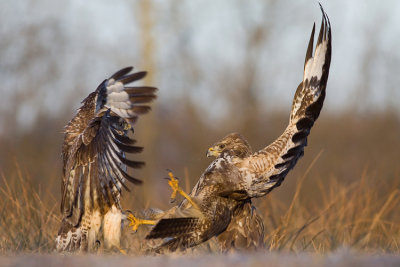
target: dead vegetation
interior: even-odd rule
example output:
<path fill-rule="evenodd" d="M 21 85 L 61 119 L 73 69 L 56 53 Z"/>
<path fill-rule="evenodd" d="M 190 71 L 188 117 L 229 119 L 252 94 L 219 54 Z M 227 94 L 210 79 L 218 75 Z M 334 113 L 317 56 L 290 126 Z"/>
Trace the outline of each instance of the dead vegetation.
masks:
<path fill-rule="evenodd" d="M 311 136 L 303 158 L 281 186 L 266 197 L 254 201 L 257 207 L 264 217 L 266 233 L 265 242 L 268 251 L 285 251 L 326 253 L 344 247 L 364 252 L 379 252 L 400 253 L 400 214 L 398 210 L 400 203 L 400 170 L 396 163 L 397 159 L 393 157 L 399 147 L 399 124 L 397 118 L 385 115 L 355 122 L 355 119 L 324 117 L 318 122 Z M 37 153 L 40 149 L 27 149 L 25 154 L 14 153 L 19 147 L 2 140 L 2 146 L 16 149 L 3 151 L 9 156 L 7 161 L 2 161 L 0 189 L 0 253 L 52 252 L 59 222 L 59 173 L 61 173 L 59 164 L 46 164 L 41 161 L 60 160 L 49 152 Z M 199 164 L 183 169 L 178 160 L 189 148 L 176 146 L 178 158 L 166 160 L 165 164 L 156 161 L 163 155 L 152 158 L 152 153 L 144 155 L 150 166 L 163 166 L 156 169 L 146 170 L 151 176 L 140 177 L 147 181 L 143 187 L 136 187 L 130 195 L 124 194 L 124 208 L 139 210 L 149 206 L 163 208 L 169 207 L 169 189 L 162 178 L 165 174 L 164 169 L 170 164 L 183 179 L 186 189 L 190 188 L 196 181 L 203 165 L 208 163 L 206 157 L 197 157 L 198 149 L 194 145 L 189 154 L 199 160 Z M 334 125 L 335 121 L 344 121 L 348 130 L 355 124 L 369 136 L 363 136 L 357 131 L 338 131 Z M 373 131 L 379 124 L 384 124 L 388 132 L 383 139 L 379 131 Z M 266 138 L 256 139 L 256 143 L 265 143 Z M 349 147 L 348 140 L 353 140 L 355 148 Z M 382 154 L 369 154 L 364 151 L 374 151 Z M 36 165 L 31 165 L 29 159 L 33 157 Z M 169 138 L 175 142 L 173 131 Z M 46 168 L 44 172 L 32 168 Z M 374 161 L 380 157 L 382 161 Z M 220 133 L 213 133 L 216 137 Z M 188 142 L 181 139 L 182 143 Z"/>

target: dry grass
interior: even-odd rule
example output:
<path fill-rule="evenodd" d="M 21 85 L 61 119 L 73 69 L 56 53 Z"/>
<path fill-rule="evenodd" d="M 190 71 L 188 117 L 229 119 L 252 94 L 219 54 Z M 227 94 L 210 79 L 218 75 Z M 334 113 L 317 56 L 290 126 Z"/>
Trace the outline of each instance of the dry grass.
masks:
<path fill-rule="evenodd" d="M 266 211 L 264 217 L 266 229 L 265 244 L 270 251 L 285 251 L 326 253 L 341 247 L 347 247 L 366 252 L 400 252 L 400 214 L 398 210 L 400 203 L 400 193 L 398 187 L 399 179 L 395 179 L 392 184 L 381 183 L 376 177 L 369 176 L 366 170 L 358 181 L 346 184 L 340 183 L 333 175 L 329 180 L 329 186 L 317 184 L 314 191 L 304 188 L 304 182 L 314 164 L 318 160 L 317 156 L 297 184 L 296 190 L 291 203 L 287 205 L 273 194 L 257 202 L 259 212 Z M 54 244 L 54 240 L 59 222 L 58 201 L 48 192 L 42 192 L 31 183 L 29 175 L 22 173 L 21 168 L 16 164 L 17 175 L 12 179 L 8 179 L 2 174 L 4 186 L 0 188 L 0 197 L 2 201 L 0 221 L 0 253 L 52 252 Z"/>
<path fill-rule="evenodd" d="M 265 215 L 266 235 L 265 241 L 270 250 L 287 250 L 299 252 L 306 251 L 321 253 L 330 252 L 342 247 L 346 247 L 365 252 L 400 252 L 400 214 L 398 208 L 400 204 L 400 192 L 398 188 L 398 179 L 391 184 L 385 184 L 364 172 L 359 180 L 347 184 L 339 183 L 337 177 L 331 176 L 327 186 L 320 183 L 310 190 L 303 189 L 304 176 L 299 181 L 292 201 L 289 206 L 281 205 L 278 199 L 272 197 L 262 202 L 259 209 L 267 211 Z M 312 200 L 306 201 L 307 198 Z"/>
<path fill-rule="evenodd" d="M 0 199 L 2 199 L 0 214 L 0 253 L 21 252 L 49 252 L 53 250 L 56 231 L 60 221 L 59 216 L 59 203 L 48 193 L 42 194 L 34 184 L 30 180 L 29 175 L 22 173 L 20 168 L 16 163 L 16 177 L 10 177 L 13 179 L 6 179 L 4 173 L 0 174 L 4 184 L 0 189 Z"/>
<path fill-rule="evenodd" d="M 264 217 L 266 233 L 265 242 L 268 251 L 316 252 L 321 254 L 345 247 L 364 252 L 377 252 L 400 253 L 400 168 L 398 164 L 398 149 L 400 145 L 400 122 L 398 117 L 385 114 L 359 118 L 346 114 L 338 117 L 326 116 L 319 121 L 312 131 L 305 154 L 281 186 L 265 197 L 255 201 L 258 210 Z M 59 130 L 61 126 L 43 125 L 34 132 L 6 139 L 0 137 L 0 250 L 0 254 L 52 251 L 60 220 L 59 205 L 60 201 L 59 188 L 61 169 L 60 149 L 62 135 Z M 209 162 L 204 156 L 207 147 L 229 131 L 229 127 L 222 132 L 216 132 L 191 118 L 193 128 L 183 128 L 174 121 L 156 121 L 164 131 L 156 138 L 157 144 L 142 143 L 144 134 L 139 132 L 150 129 L 147 124 L 141 124 L 137 132 L 137 141 L 147 149 L 139 156 L 148 163 L 142 172 L 134 174 L 145 181 L 144 186 L 133 188 L 132 193 L 123 195 L 123 208 L 137 210 L 151 206 L 166 209 L 172 205 L 168 203 L 170 191 L 163 178 L 166 174 L 165 169 L 170 168 L 180 177 L 186 192 L 191 188 Z M 241 131 L 256 149 L 275 138 L 283 129 L 287 116 L 264 118 L 266 124 L 255 123 Z M 53 133 L 43 129 L 54 129 Z"/>

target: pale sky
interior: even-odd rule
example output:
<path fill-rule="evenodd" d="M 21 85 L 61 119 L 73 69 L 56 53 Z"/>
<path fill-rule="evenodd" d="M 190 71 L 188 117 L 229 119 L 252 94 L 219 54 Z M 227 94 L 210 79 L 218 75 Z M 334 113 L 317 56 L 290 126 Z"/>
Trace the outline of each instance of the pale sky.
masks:
<path fill-rule="evenodd" d="M 220 115 L 227 111 L 230 104 L 223 96 L 223 91 L 243 70 L 246 57 L 252 53 L 255 58 L 255 87 L 260 99 L 267 109 L 276 108 L 287 110 L 295 90 L 302 77 L 302 68 L 307 45 L 313 22 L 319 27 L 321 15 L 317 1 L 304 0 L 293 1 L 188 0 L 184 1 L 158 0 L 153 2 L 151 35 L 154 41 L 154 85 L 160 88 L 158 101 L 160 105 L 167 106 L 186 94 L 199 104 L 199 109 L 207 113 L 209 103 L 218 108 Z M 22 1 L 0 1 L 0 114 L 14 113 L 19 124 L 28 127 L 40 112 L 55 115 L 71 108 L 69 103 L 76 103 L 73 108 L 78 107 L 80 100 L 96 88 L 98 84 L 119 68 L 132 65 L 143 71 L 142 38 L 139 1 L 54 1 L 50 0 Z M 354 107 L 356 111 L 395 109 L 399 114 L 400 84 L 400 2 L 395 0 L 379 1 L 370 0 L 336 1 L 321 1 L 331 21 L 333 36 L 333 53 L 325 109 L 329 112 L 336 112 Z M 258 51 L 247 51 L 246 46 L 249 30 L 259 26 L 268 33 Z M 0 115 L 0 127 L 4 127 L 4 118 Z M 215 115 L 215 110 L 207 115 L 212 119 Z M 188 59 L 195 63 L 188 66 Z M 221 75 L 227 76 L 224 81 Z"/>

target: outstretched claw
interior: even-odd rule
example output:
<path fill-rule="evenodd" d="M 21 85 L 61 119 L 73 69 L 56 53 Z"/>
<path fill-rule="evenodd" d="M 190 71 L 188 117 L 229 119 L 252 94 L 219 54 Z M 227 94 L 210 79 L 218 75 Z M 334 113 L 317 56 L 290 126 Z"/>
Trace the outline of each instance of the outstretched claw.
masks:
<path fill-rule="evenodd" d="M 180 187 L 179 186 L 179 181 L 176 179 L 171 171 L 168 172 L 169 180 L 167 177 L 168 181 L 168 184 L 171 188 L 173 192 L 172 193 L 170 199 L 171 197 L 171 203 L 175 202 L 177 194 L 177 192 L 182 191 Z"/>
<path fill-rule="evenodd" d="M 186 198 L 193 207 L 199 210 L 200 210 L 197 204 L 193 201 L 191 197 L 184 192 L 180 187 L 178 183 L 180 182 L 176 179 L 171 171 L 168 172 L 169 179 L 168 183 L 170 187 L 171 187 L 173 191 L 171 195 L 171 202 L 174 202 L 176 197 L 177 193 L 181 194 L 184 198 Z"/>
<path fill-rule="evenodd" d="M 154 220 L 147 220 L 136 218 L 132 213 L 130 214 L 129 214 L 127 218 L 130 222 L 129 226 L 131 226 L 133 231 L 136 232 L 140 225 L 146 224 L 147 225 L 155 225 L 156 223 L 156 221 Z"/>

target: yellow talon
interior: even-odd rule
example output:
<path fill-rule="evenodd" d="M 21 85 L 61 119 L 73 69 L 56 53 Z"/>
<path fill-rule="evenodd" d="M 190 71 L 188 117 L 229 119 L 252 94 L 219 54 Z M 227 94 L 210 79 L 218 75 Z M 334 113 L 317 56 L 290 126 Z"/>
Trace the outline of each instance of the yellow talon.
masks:
<path fill-rule="evenodd" d="M 121 254 L 126 255 L 127 255 L 127 252 L 123 249 L 120 248 L 119 250 Z"/>
<path fill-rule="evenodd" d="M 171 195 L 171 200 L 174 201 L 177 193 L 181 194 L 184 198 L 186 198 L 193 207 L 199 210 L 200 210 L 197 204 L 193 201 L 191 197 L 184 192 L 179 186 L 179 182 L 174 176 L 172 172 L 168 172 L 169 179 L 168 183 L 170 187 L 171 187 L 173 191 Z"/>
<path fill-rule="evenodd" d="M 154 220 L 145 220 L 136 218 L 133 214 L 129 214 L 127 218 L 130 222 L 129 226 L 131 226 L 133 231 L 136 232 L 139 226 L 144 224 L 149 225 L 155 225 L 156 223 L 156 221 Z"/>
<path fill-rule="evenodd" d="M 173 176 L 172 172 L 169 172 L 168 175 L 170 178 L 168 182 L 168 184 L 172 189 L 173 191 L 171 195 L 171 201 L 175 201 L 176 196 L 178 191 L 181 190 L 178 184 L 180 182 Z"/>

